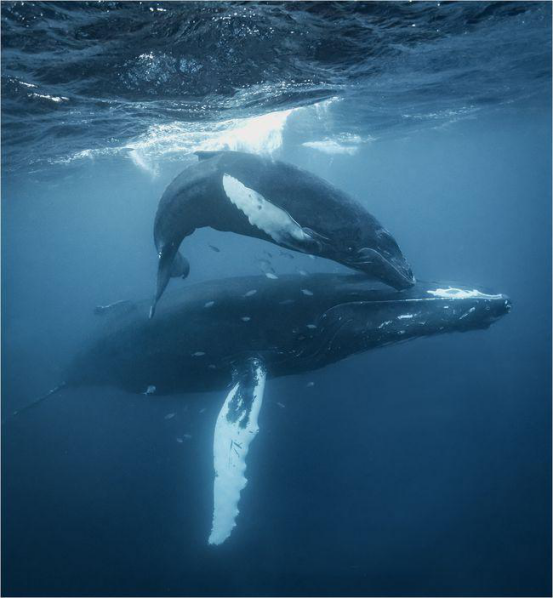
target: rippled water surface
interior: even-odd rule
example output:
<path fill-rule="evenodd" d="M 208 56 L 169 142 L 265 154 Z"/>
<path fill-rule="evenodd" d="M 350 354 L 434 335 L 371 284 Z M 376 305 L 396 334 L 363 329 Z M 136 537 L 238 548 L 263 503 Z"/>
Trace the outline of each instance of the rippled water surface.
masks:
<path fill-rule="evenodd" d="M 283 121 L 290 111 L 305 107 L 303 121 L 295 125 L 305 143 L 332 143 L 344 150 L 381 136 L 400 135 L 429 126 L 437 127 L 515 103 L 539 104 L 550 83 L 550 6 L 545 2 L 367 2 L 229 3 L 207 2 L 4 2 L 2 8 L 3 38 L 2 42 L 3 136 L 6 168 L 42 168 L 94 155 L 137 155 L 150 159 L 173 157 L 196 148 L 233 146 L 232 134 L 248 118 L 278 111 Z"/>
<path fill-rule="evenodd" d="M 551 10 L 550 2 L 475 2 L 2 2 L 2 594 L 8 596 L 542 596 L 551 595 Z M 318 371 L 268 381 L 236 527 L 229 541 L 217 548 L 207 546 L 213 506 L 213 431 L 225 392 L 159 396 L 148 384 L 139 395 L 108 387 L 67 388 L 14 419 L 10 414 L 64 381 L 67 363 L 102 326 L 94 306 L 153 297 L 158 262 L 151 229 L 160 197 L 173 178 L 196 159 L 195 150 L 246 151 L 291 163 L 323 178 L 359 200 L 393 234 L 418 280 L 465 285 L 511 297 L 513 310 L 487 330 L 437 336 L 358 355 Z M 202 281 L 242 275 L 307 276 L 315 272 L 347 272 L 344 266 L 281 249 L 259 240 L 202 228 L 185 240 L 181 249 L 192 265 L 188 280 L 172 279 L 168 292 Z"/>

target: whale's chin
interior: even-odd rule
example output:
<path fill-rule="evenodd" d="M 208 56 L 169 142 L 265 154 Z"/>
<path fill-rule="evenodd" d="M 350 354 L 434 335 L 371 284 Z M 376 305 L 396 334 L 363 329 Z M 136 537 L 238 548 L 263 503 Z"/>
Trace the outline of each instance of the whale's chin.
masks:
<path fill-rule="evenodd" d="M 411 269 L 402 257 L 386 257 L 374 249 L 368 248 L 364 248 L 357 253 L 354 259 L 348 259 L 342 263 L 349 267 L 363 272 L 369 277 L 380 281 L 398 291 L 408 289 L 416 284 L 416 279 L 413 274 Z"/>

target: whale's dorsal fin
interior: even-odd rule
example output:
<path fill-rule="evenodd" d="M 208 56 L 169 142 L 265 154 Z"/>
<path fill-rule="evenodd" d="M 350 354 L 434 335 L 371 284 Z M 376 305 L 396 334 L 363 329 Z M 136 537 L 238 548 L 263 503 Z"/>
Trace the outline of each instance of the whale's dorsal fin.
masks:
<path fill-rule="evenodd" d="M 249 358 L 235 368 L 233 385 L 217 418 L 214 437 L 214 467 L 215 471 L 213 523 L 208 542 L 215 545 L 223 543 L 230 535 L 236 524 L 236 518 L 239 512 L 238 507 L 241 492 L 247 483 L 244 473 L 246 468 L 245 462 L 251 442 L 258 432 L 258 415 L 261 407 L 266 377 L 266 368 L 259 358 Z"/>

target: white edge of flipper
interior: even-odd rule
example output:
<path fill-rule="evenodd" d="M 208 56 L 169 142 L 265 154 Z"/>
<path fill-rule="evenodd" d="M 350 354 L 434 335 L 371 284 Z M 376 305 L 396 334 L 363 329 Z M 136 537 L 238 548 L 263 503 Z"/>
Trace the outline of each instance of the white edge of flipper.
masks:
<path fill-rule="evenodd" d="M 311 249 L 315 241 L 313 237 L 314 233 L 308 229 L 302 228 L 289 213 L 273 204 L 256 191 L 249 188 L 232 176 L 224 173 L 222 182 L 225 193 L 233 205 L 237 208 L 247 217 L 250 224 L 261 230 L 279 244 L 302 251 Z"/>
<path fill-rule="evenodd" d="M 214 491 L 214 504 L 212 528 L 208 541 L 212 545 L 220 545 L 229 537 L 235 525 L 239 511 L 238 506 L 241 492 L 248 482 L 245 477 L 246 459 L 250 444 L 258 433 L 258 417 L 262 402 L 266 378 L 266 370 L 263 363 L 258 359 L 250 359 L 237 372 L 237 380 L 228 394 L 216 421 L 214 439 L 214 468 L 215 472 Z"/>

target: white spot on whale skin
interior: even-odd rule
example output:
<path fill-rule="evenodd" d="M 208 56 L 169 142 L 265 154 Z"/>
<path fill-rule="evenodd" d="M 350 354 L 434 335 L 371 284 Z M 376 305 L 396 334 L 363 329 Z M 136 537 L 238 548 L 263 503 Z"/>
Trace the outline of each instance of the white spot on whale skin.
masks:
<path fill-rule="evenodd" d="M 483 298 L 481 299 L 496 299 L 501 298 L 501 295 L 489 295 L 481 292 L 475 289 L 471 290 L 461 289 L 450 287 L 446 289 L 440 288 L 433 290 L 428 290 L 427 293 L 437 297 L 452 299 Z"/>
<path fill-rule="evenodd" d="M 242 296 L 246 297 L 250 297 L 256 294 L 257 292 L 257 290 L 251 290 L 247 292 Z"/>
<path fill-rule="evenodd" d="M 306 276 L 305 277 L 309 275 L 305 270 L 301 269 L 297 271 L 299 272 L 298 273 L 302 276 Z"/>
<path fill-rule="evenodd" d="M 398 316 L 398 319 L 410 319 L 414 317 L 413 314 L 405 314 Z"/>
<path fill-rule="evenodd" d="M 192 354 L 193 357 L 199 357 L 207 355 L 205 354 L 207 353 L 200 351 L 198 351 Z"/>
<path fill-rule="evenodd" d="M 208 301 L 210 302 L 206 302 L 204 305 L 205 308 L 209 308 L 213 306 L 216 303 L 213 301 Z"/>
<path fill-rule="evenodd" d="M 284 244 L 307 242 L 311 239 L 303 230 L 301 226 L 284 210 L 276 206 L 254 190 L 247 187 L 238 180 L 227 174 L 223 174 L 223 188 L 228 198 L 248 219 L 251 225 L 263 231 L 276 242 Z"/>
<path fill-rule="evenodd" d="M 170 413 L 164 416 L 165 421 L 166 420 L 173 419 L 171 418 L 175 417 L 175 413 Z"/>
<path fill-rule="evenodd" d="M 469 314 L 474 312 L 477 309 L 474 307 L 472 307 L 464 314 L 459 318 L 459 320 L 463 319 L 469 315 Z"/>
<path fill-rule="evenodd" d="M 311 381 L 306 384 L 306 387 L 310 388 L 314 386 L 316 384 L 312 381 Z"/>
<path fill-rule="evenodd" d="M 308 323 L 307 328 L 312 329 L 316 329 L 317 327 L 317 326 L 313 324 L 309 324 Z"/>
<path fill-rule="evenodd" d="M 292 299 L 287 299 L 285 300 L 281 301 L 280 300 L 279 305 L 290 305 L 296 302 Z"/>
<path fill-rule="evenodd" d="M 177 436 L 176 441 L 177 443 L 181 444 L 183 443 L 183 439 L 178 437 Z"/>
<path fill-rule="evenodd" d="M 283 403 L 279 402 L 275 403 L 280 407 L 284 409 L 285 407 L 285 405 Z"/>
<path fill-rule="evenodd" d="M 183 439 L 189 440 L 192 439 L 192 435 L 190 434 L 183 434 Z"/>
<path fill-rule="evenodd" d="M 208 368 L 213 370 L 216 369 L 216 365 L 214 364 L 210 364 L 209 363 Z"/>
<path fill-rule="evenodd" d="M 311 291 L 307 289 L 301 289 L 301 291 L 304 295 L 309 296 L 313 296 L 314 293 Z"/>
<path fill-rule="evenodd" d="M 380 329 L 392 323 L 391 319 L 382 323 L 378 326 L 378 329 Z"/>
<path fill-rule="evenodd" d="M 278 276 L 270 272 L 266 272 L 265 275 L 268 278 L 274 280 L 278 279 Z"/>
<path fill-rule="evenodd" d="M 241 320 L 245 322 L 249 322 L 251 319 L 251 317 L 247 316 L 243 316 L 245 317 L 241 317 Z"/>
<path fill-rule="evenodd" d="M 141 394 L 147 395 L 151 395 L 155 393 L 156 391 L 156 386 L 154 385 L 149 385 L 144 393 Z"/>

